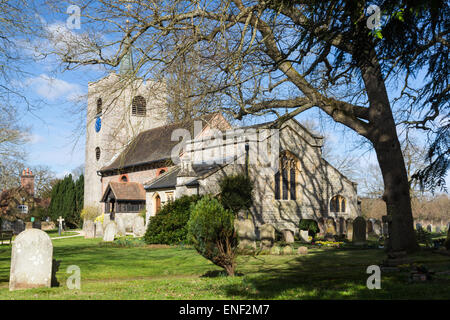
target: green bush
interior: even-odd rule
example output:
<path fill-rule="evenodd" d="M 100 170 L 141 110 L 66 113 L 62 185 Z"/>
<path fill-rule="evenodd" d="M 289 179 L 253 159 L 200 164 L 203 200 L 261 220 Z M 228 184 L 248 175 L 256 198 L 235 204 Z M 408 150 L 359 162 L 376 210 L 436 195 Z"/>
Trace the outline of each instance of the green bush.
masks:
<path fill-rule="evenodd" d="M 189 236 L 194 246 L 198 253 L 215 264 L 223 268 L 227 271 L 228 275 L 233 276 L 235 271 L 235 261 L 238 241 L 236 233 L 234 229 L 234 216 L 232 212 L 224 208 L 218 200 L 209 196 L 205 196 L 195 204 L 191 206 L 191 216 L 188 223 Z"/>
<path fill-rule="evenodd" d="M 147 229 L 145 234 L 144 239 L 147 244 L 178 244 L 181 242 L 185 243 L 187 240 L 187 222 L 189 221 L 190 213 L 190 205 L 197 202 L 201 197 L 195 195 L 193 196 L 184 196 L 169 202 L 163 206 L 156 216 L 150 217 Z"/>
<path fill-rule="evenodd" d="M 245 209 L 249 209 L 253 202 L 252 192 L 253 188 L 253 184 L 250 180 L 246 175 L 239 174 L 237 175 L 224 177 L 219 183 L 220 189 L 220 199 L 222 204 L 224 208 L 230 210 L 236 215 L 240 210 Z"/>
<path fill-rule="evenodd" d="M 320 232 L 318 224 L 315 220 L 311 219 L 301 219 L 299 225 L 299 230 L 304 230 L 308 231 L 308 234 L 314 238 L 316 234 Z"/>

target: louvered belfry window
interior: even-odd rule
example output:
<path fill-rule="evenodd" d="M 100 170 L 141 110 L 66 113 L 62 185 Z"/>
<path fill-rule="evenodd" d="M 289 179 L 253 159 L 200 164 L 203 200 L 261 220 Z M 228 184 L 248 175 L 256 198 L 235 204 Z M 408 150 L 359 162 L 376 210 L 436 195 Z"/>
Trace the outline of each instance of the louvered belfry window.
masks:
<path fill-rule="evenodd" d="M 146 114 L 146 103 L 145 99 L 141 96 L 137 96 L 133 98 L 132 103 L 132 115 L 137 116 L 145 116 Z"/>

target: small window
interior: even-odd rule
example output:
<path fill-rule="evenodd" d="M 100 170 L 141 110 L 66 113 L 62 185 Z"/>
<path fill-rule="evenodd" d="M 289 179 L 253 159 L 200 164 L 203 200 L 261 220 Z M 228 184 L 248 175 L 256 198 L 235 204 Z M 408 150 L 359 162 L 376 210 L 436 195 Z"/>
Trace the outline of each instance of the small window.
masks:
<path fill-rule="evenodd" d="M 145 99 L 141 96 L 137 96 L 133 98 L 132 103 L 132 115 L 137 116 L 145 116 L 146 114 L 146 103 Z"/>
<path fill-rule="evenodd" d="M 96 157 L 97 162 L 100 158 L 100 148 L 98 147 L 96 147 L 95 151 Z"/>
<path fill-rule="evenodd" d="M 126 175 L 124 175 L 120 178 L 121 182 L 128 182 L 128 179 Z"/>
<path fill-rule="evenodd" d="M 97 116 L 100 116 L 102 113 L 102 100 L 103 99 L 99 98 L 97 100 Z"/>
<path fill-rule="evenodd" d="M 19 205 L 17 208 L 21 214 L 27 214 L 28 212 L 28 206 L 26 205 Z"/>
<path fill-rule="evenodd" d="M 174 193 L 172 192 L 168 192 L 167 194 L 166 192 L 167 201 L 172 202 L 174 199 Z"/>

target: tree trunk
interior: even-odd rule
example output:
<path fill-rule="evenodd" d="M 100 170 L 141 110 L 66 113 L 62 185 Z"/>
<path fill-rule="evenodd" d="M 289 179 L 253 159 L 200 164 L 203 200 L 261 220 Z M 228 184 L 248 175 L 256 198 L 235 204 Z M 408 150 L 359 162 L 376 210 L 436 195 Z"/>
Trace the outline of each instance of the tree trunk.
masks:
<path fill-rule="evenodd" d="M 417 250 L 418 248 L 413 226 L 413 218 L 412 213 L 408 179 L 403 156 L 396 129 L 395 123 L 380 66 L 374 50 L 366 47 L 362 55 L 360 51 L 356 56 L 360 58 L 358 62 L 362 75 L 369 100 L 370 108 L 369 114 L 370 132 L 367 137 L 372 143 L 376 152 L 383 178 L 384 184 L 384 190 L 383 199 L 386 203 L 389 226 L 389 248 L 393 251 L 404 251 L 411 252 Z"/>

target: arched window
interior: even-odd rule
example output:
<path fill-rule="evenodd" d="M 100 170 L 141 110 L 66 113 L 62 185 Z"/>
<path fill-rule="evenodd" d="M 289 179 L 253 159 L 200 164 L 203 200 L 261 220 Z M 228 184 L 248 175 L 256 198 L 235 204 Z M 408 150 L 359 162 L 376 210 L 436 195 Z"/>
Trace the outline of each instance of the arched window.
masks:
<path fill-rule="evenodd" d="M 97 110 L 96 115 L 99 116 L 102 114 L 102 100 L 103 99 L 99 98 L 97 100 Z"/>
<path fill-rule="evenodd" d="M 123 182 L 128 182 L 128 179 L 126 175 L 122 175 L 124 176 L 121 176 L 120 181 Z"/>
<path fill-rule="evenodd" d="M 98 147 L 95 148 L 96 160 L 98 161 L 100 158 L 100 148 Z"/>
<path fill-rule="evenodd" d="M 280 158 L 280 166 L 278 171 L 274 177 L 275 181 L 274 186 L 275 200 L 297 200 L 297 181 L 296 177 L 298 170 L 299 172 L 298 165 L 299 165 L 298 160 L 294 155 L 289 152 L 284 152 Z"/>
<path fill-rule="evenodd" d="M 141 96 L 137 96 L 133 98 L 132 103 L 132 115 L 137 116 L 145 116 L 146 114 L 146 103 L 145 99 Z"/>
<path fill-rule="evenodd" d="M 345 212 L 346 208 L 346 201 L 344 197 L 340 195 L 335 195 L 330 201 L 330 212 Z"/>

